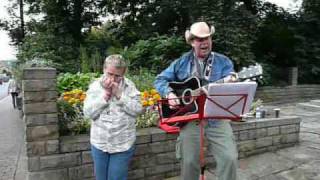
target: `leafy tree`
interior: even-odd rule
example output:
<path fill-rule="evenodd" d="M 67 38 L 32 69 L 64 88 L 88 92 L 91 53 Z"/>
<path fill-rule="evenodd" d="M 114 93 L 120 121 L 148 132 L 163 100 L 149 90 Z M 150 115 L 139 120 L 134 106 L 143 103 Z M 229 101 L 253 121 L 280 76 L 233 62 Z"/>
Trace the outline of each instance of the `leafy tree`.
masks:
<path fill-rule="evenodd" d="M 81 72 L 83 73 L 87 73 L 91 72 L 90 69 L 90 60 L 88 56 L 88 54 L 86 48 L 85 48 L 82 46 L 80 46 L 80 54 L 81 68 Z"/>
<path fill-rule="evenodd" d="M 169 36 L 159 36 L 150 38 L 147 40 L 139 40 L 133 45 L 129 48 L 114 53 L 121 53 L 128 60 L 130 65 L 130 69 L 146 68 L 152 71 L 153 70 L 157 72 L 161 71 L 170 64 L 173 60 L 177 58 L 184 52 L 188 51 L 189 49 L 185 42 L 181 37 L 173 36 L 167 37 Z"/>
<path fill-rule="evenodd" d="M 298 38 L 300 39 L 299 48 L 299 57 L 302 61 L 299 66 L 299 81 L 306 83 L 319 83 L 320 81 L 320 36 L 318 32 L 320 31 L 320 5 L 319 1 L 313 0 L 304 0 L 302 4 L 302 8 L 300 13 L 301 15 L 300 21 L 298 23 Z"/>
<path fill-rule="evenodd" d="M 80 45 L 84 38 L 84 32 L 91 26 L 100 24 L 100 20 L 98 18 L 99 12 L 96 1 L 84 0 L 78 1 L 74 0 L 70 1 L 66 0 L 25 0 L 26 8 L 27 6 L 25 13 L 30 16 L 41 15 L 42 18 L 38 19 L 33 19 L 25 24 L 26 30 L 25 44 L 21 45 L 18 56 L 21 61 L 26 61 L 35 57 L 46 58 L 55 62 L 63 64 L 61 71 L 71 71 L 75 72 L 80 70 L 80 61 L 79 55 Z M 11 30 L 15 30 L 12 28 L 8 27 Z M 15 7 L 11 9 L 14 11 Z"/>
<path fill-rule="evenodd" d="M 3 19 L 1 20 L 0 21 L 0 28 L 9 31 L 9 34 L 12 39 L 12 44 L 14 45 L 18 45 L 22 43 L 25 36 L 25 29 L 24 10 L 24 1 L 22 0 L 12 1 L 14 0 L 9 0 L 9 5 L 7 10 L 10 17 L 12 17 L 8 20 Z"/>
<path fill-rule="evenodd" d="M 265 16 L 260 22 L 259 27 L 258 25 L 257 39 L 254 45 L 255 54 L 260 62 L 270 63 L 276 65 L 280 67 L 290 67 L 298 65 L 298 59 L 295 58 L 297 54 L 293 53 L 299 40 L 295 36 L 295 32 L 294 27 L 297 21 L 297 17 L 287 12 L 273 4 L 269 3 L 265 3 L 263 7 L 263 13 Z"/>
<path fill-rule="evenodd" d="M 138 1 L 128 0 L 112 2 L 106 0 L 101 2 L 108 11 L 121 17 L 121 23 L 114 23 L 114 27 L 118 30 L 113 33 L 119 40 L 123 46 L 129 46 L 139 39 L 143 40 L 160 35 L 175 35 L 183 37 L 185 30 L 195 21 L 201 20 L 213 23 L 218 31 L 214 36 L 215 44 L 215 50 L 222 52 L 229 56 L 235 61 L 237 66 L 242 66 L 254 62 L 254 55 L 252 52 L 251 47 L 254 40 L 254 35 L 256 23 L 256 1 L 252 0 L 243 2 L 234 0 L 230 1 L 223 0 L 207 1 L 209 0 L 193 1 L 189 0 L 185 1 L 178 0 L 172 1 L 166 0 L 144 1 L 140 0 Z M 105 5 L 110 2 L 109 6 Z"/>

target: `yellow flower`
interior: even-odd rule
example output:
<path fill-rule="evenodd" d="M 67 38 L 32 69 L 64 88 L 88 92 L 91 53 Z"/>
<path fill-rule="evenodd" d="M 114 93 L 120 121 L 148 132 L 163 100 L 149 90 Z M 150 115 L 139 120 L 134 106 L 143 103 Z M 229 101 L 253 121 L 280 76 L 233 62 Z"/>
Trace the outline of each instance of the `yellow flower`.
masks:
<path fill-rule="evenodd" d="M 82 94 L 80 97 L 80 100 L 83 101 L 84 101 L 85 97 L 86 99 L 86 94 Z"/>
<path fill-rule="evenodd" d="M 80 103 L 80 100 L 79 99 L 75 99 L 74 102 L 76 104 Z"/>
<path fill-rule="evenodd" d="M 144 106 L 148 106 L 148 101 L 144 100 L 142 100 L 142 105 Z"/>
<path fill-rule="evenodd" d="M 63 100 L 68 101 L 70 98 L 70 96 L 63 96 Z"/>
<path fill-rule="evenodd" d="M 146 98 L 150 95 L 149 94 L 148 91 L 144 91 L 143 93 L 142 91 L 141 97 Z"/>
<path fill-rule="evenodd" d="M 153 97 L 154 101 L 155 99 L 156 101 L 161 99 L 161 96 L 159 94 L 155 94 Z"/>
<path fill-rule="evenodd" d="M 72 105 L 77 104 L 83 103 L 84 99 L 86 98 L 86 94 L 83 90 L 79 89 L 74 89 L 70 91 L 63 92 L 62 95 L 63 100 L 64 100 L 70 104 Z"/>
<path fill-rule="evenodd" d="M 148 103 L 149 106 L 151 106 L 155 104 L 153 100 L 149 100 Z"/>
<path fill-rule="evenodd" d="M 151 96 L 152 95 L 158 94 L 158 93 L 155 89 L 151 89 L 150 92 Z"/>
<path fill-rule="evenodd" d="M 152 89 L 148 91 L 146 90 L 142 92 L 141 93 L 141 102 L 143 106 L 154 106 L 157 102 L 157 101 L 161 99 L 161 97 L 159 93 L 154 89 Z"/>

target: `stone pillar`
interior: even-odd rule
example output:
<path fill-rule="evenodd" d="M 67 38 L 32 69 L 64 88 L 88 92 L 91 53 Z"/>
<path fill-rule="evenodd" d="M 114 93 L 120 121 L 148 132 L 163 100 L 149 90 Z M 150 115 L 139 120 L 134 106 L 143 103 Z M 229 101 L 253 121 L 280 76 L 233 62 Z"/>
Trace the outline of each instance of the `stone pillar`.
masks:
<path fill-rule="evenodd" d="M 26 136 L 25 135 L 28 161 L 29 179 L 34 179 L 29 176 L 32 176 L 32 172 L 39 170 L 40 162 L 41 157 L 59 153 L 59 136 L 58 119 L 56 99 L 58 95 L 56 89 L 56 69 L 52 68 L 27 68 L 23 70 L 22 90 L 23 96 L 23 105 L 24 119 L 26 126 L 25 130 Z"/>
<path fill-rule="evenodd" d="M 298 67 L 289 67 L 288 70 L 288 81 L 289 85 L 294 86 L 296 86 L 298 83 Z"/>

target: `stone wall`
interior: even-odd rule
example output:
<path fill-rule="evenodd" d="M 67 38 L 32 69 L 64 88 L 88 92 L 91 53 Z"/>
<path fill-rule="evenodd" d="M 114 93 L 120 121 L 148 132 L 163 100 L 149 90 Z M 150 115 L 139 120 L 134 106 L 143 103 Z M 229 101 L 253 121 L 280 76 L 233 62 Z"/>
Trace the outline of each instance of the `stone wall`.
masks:
<path fill-rule="evenodd" d="M 56 101 L 57 97 L 56 86 L 56 70 L 49 68 L 34 68 L 32 69 L 24 69 L 22 85 L 23 93 L 23 107 L 25 124 L 26 142 L 28 165 L 28 172 L 27 179 L 32 180 L 84 180 L 94 179 L 93 165 L 90 152 L 89 135 L 69 136 L 60 136 L 59 134 Z M 177 135 L 167 134 L 157 128 L 138 129 L 135 155 L 130 168 L 130 179 L 163 179 L 167 177 L 175 176 L 179 174 L 179 163 L 175 157 L 175 141 Z M 299 141 L 300 121 L 299 117 L 283 117 L 276 118 L 253 120 L 248 122 L 234 123 L 232 125 L 237 142 L 240 158 L 293 145 Z"/>
<path fill-rule="evenodd" d="M 45 179 L 43 168 L 50 168 L 50 165 L 54 164 L 51 157 L 60 156 L 59 145 L 59 135 L 57 111 L 56 101 L 57 97 L 56 86 L 56 70 L 52 68 L 31 68 L 29 69 L 24 69 L 23 72 L 22 88 L 24 120 L 26 125 L 25 131 L 26 135 L 25 137 L 28 161 L 28 171 L 29 169 L 28 179 L 32 180 L 35 179 Z M 64 175 L 61 173 L 54 173 L 60 170 L 45 171 L 50 174 L 49 179 L 58 179 Z"/>
<path fill-rule="evenodd" d="M 175 157 L 175 141 L 178 135 L 172 134 L 167 134 L 157 128 L 147 128 L 138 130 L 135 155 L 131 164 L 129 174 L 130 179 L 162 179 L 178 175 L 180 170 L 179 162 Z M 277 150 L 277 149 L 291 146 L 299 142 L 300 118 L 296 117 L 283 117 L 279 118 L 273 118 L 254 120 L 246 122 L 233 122 L 232 125 L 238 146 L 239 158 L 244 158 L 256 154 Z M 79 179 L 84 179 L 90 177 L 92 174 L 92 160 L 90 154 L 89 136 L 85 135 L 80 135 L 78 136 L 69 136 L 61 137 L 60 146 L 60 152 L 64 153 L 63 157 L 69 160 L 74 160 L 78 157 L 78 164 L 68 164 L 64 166 L 67 170 L 68 165 L 70 179 L 76 179 L 75 177 L 71 177 L 70 175 L 75 176 Z M 49 165 L 43 165 L 42 168 L 47 168 Z M 74 168 L 78 170 L 78 174 L 74 172 Z M 207 157 L 212 160 L 212 156 L 208 155 Z M 60 164 L 64 164 L 64 161 L 60 160 Z M 68 156 L 77 156 L 70 158 L 66 158 Z M 58 161 L 55 165 L 59 164 Z"/>
<path fill-rule="evenodd" d="M 273 86 L 265 87 L 258 87 L 255 99 L 259 98 L 263 100 L 264 104 L 280 104 L 293 103 L 306 101 L 320 97 L 320 84 L 311 84 L 307 85 L 301 85 L 291 86 L 277 87 Z"/>

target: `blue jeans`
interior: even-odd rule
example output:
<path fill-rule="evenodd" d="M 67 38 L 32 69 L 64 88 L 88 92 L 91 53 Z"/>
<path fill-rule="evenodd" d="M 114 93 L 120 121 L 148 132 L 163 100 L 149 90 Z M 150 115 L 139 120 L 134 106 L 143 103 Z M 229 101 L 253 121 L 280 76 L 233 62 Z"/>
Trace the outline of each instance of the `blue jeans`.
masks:
<path fill-rule="evenodd" d="M 129 163 L 133 155 L 135 150 L 134 146 L 129 149 L 128 151 L 117 153 L 112 153 L 104 152 L 96 148 L 92 145 L 91 146 L 91 151 L 94 163 L 94 168 L 96 180 L 126 180 L 128 175 L 128 169 Z"/>

